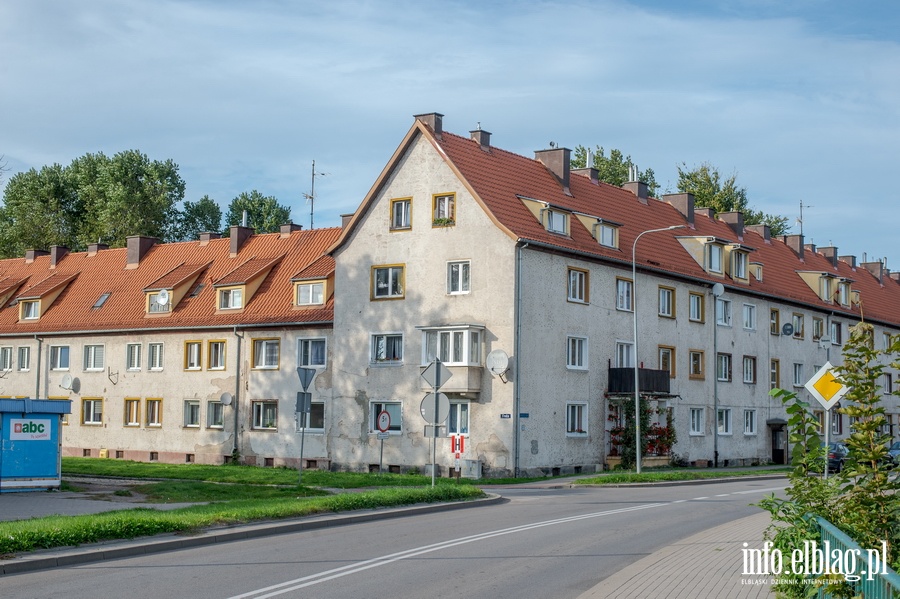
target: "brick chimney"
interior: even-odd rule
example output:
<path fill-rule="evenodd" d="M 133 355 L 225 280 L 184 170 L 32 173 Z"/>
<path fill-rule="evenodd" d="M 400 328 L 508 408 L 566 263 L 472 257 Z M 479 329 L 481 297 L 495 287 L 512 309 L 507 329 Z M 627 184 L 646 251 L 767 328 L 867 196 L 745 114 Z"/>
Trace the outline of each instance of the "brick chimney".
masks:
<path fill-rule="evenodd" d="M 244 243 L 253 235 L 255 229 L 238 225 L 232 225 L 230 228 L 230 257 L 235 257 L 239 252 Z"/>
<path fill-rule="evenodd" d="M 589 178 L 592 184 L 597 185 L 599 184 L 599 172 L 597 168 L 591 167 L 572 169 L 570 173 Z"/>
<path fill-rule="evenodd" d="M 478 128 L 477 130 L 470 131 L 470 135 L 473 140 L 480 144 L 481 149 L 486 152 L 490 152 L 490 139 L 491 133 Z"/>
<path fill-rule="evenodd" d="M 157 239 L 152 237 L 138 236 L 129 236 L 126 238 L 127 244 L 127 258 L 126 269 L 134 269 L 138 267 L 141 260 L 150 248 L 157 243 Z"/>
<path fill-rule="evenodd" d="M 715 209 L 707 207 L 699 207 L 694 209 L 695 214 L 699 214 L 699 215 L 707 217 L 711 220 L 715 219 L 716 215 Z"/>
<path fill-rule="evenodd" d="M 828 259 L 832 266 L 836 268 L 838 265 L 838 248 L 834 246 L 826 246 L 818 249 L 818 252 L 827 259 Z"/>
<path fill-rule="evenodd" d="M 344 229 L 347 227 L 354 215 L 353 213 L 350 213 L 346 214 L 342 214 L 341 217 L 341 228 Z"/>
<path fill-rule="evenodd" d="M 728 212 L 724 212 L 719 215 L 720 220 L 728 224 L 735 233 L 739 240 L 743 240 L 744 232 L 744 216 L 742 212 L 738 211 L 732 211 Z"/>
<path fill-rule="evenodd" d="M 865 262 L 861 263 L 861 266 L 870 272 L 879 282 L 879 283 L 883 283 L 884 268 L 884 264 L 881 260 L 876 262 Z"/>
<path fill-rule="evenodd" d="M 217 232 L 200 232 L 199 237 L 200 247 L 207 245 L 212 240 L 221 238 L 221 233 Z"/>
<path fill-rule="evenodd" d="M 287 223 L 280 226 L 280 237 L 284 238 L 289 237 L 292 232 L 298 231 L 302 230 L 302 225 L 291 223 Z"/>
<path fill-rule="evenodd" d="M 891 272 L 888 277 L 896 282 L 900 283 L 900 272 Z"/>
<path fill-rule="evenodd" d="M 50 247 L 50 268 L 55 269 L 57 265 L 62 259 L 70 251 L 67 247 L 58 245 L 54 245 Z"/>
<path fill-rule="evenodd" d="M 50 253 L 46 250 L 32 249 L 28 249 L 25 253 L 25 264 L 33 263 L 35 259 L 39 257 L 48 255 Z"/>
<path fill-rule="evenodd" d="M 437 139 L 442 139 L 442 117 L 445 115 L 438 113 L 428 113 L 424 114 L 414 115 L 414 118 L 428 126 L 433 132 Z"/>
<path fill-rule="evenodd" d="M 771 230 L 769 225 L 763 224 L 756 224 L 752 225 L 745 225 L 745 230 L 753 231 L 758 234 L 763 238 L 766 243 L 770 243 L 771 237 Z"/>
<path fill-rule="evenodd" d="M 694 225 L 695 208 L 694 205 L 694 195 L 690 193 L 679 193 L 677 194 L 669 194 L 663 195 L 662 199 L 668 202 L 680 212 L 685 218 L 690 226 Z"/>
<path fill-rule="evenodd" d="M 87 256 L 91 257 L 95 255 L 99 252 L 103 250 L 109 249 L 108 244 L 101 243 L 92 243 L 88 244 L 87 249 Z"/>
<path fill-rule="evenodd" d="M 646 183 L 638 181 L 630 181 L 623 184 L 622 188 L 633 193 L 642 204 L 648 204 L 649 193 L 649 189 Z"/>
<path fill-rule="evenodd" d="M 804 243 L 803 245 L 804 235 L 795 234 L 793 235 L 784 235 L 781 240 L 796 253 L 802 261 L 804 257 Z"/>
<path fill-rule="evenodd" d="M 845 256 L 838 256 L 839 261 L 843 262 L 849 265 L 855 269 L 857 266 L 857 260 L 856 256 L 850 255 Z"/>
<path fill-rule="evenodd" d="M 805 252 L 816 253 L 816 245 L 814 244 L 805 244 L 804 246 Z"/>
<path fill-rule="evenodd" d="M 571 151 L 567 148 L 549 148 L 551 149 L 540 150 L 535 152 L 535 159 L 540 161 L 549 170 L 555 175 L 562 185 L 566 193 L 569 194 L 570 158 Z"/>

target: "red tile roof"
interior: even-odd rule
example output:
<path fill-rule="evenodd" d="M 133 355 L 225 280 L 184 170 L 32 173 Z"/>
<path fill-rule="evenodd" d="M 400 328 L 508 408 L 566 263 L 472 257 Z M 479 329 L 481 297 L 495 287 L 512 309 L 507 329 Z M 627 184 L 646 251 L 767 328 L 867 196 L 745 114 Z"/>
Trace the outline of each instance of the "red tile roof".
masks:
<path fill-rule="evenodd" d="M 326 255 L 303 269 L 292 277 L 292 281 L 298 281 L 316 279 L 320 279 L 328 276 L 334 271 L 335 265 L 334 258 L 330 256 Z"/>
<path fill-rule="evenodd" d="M 210 264 L 182 264 L 158 279 L 145 288 L 144 291 L 152 291 L 166 289 L 171 289 L 192 278 L 200 274 L 201 271 L 207 268 Z"/>
<path fill-rule="evenodd" d="M 107 249 L 90 256 L 85 251 L 66 254 L 51 271 L 49 256 L 39 256 L 29 263 L 22 259 L 0 260 L 0 275 L 12 281 L 28 278 L 39 283 L 26 291 L 30 296 L 35 289 L 75 277 L 47 311 L 38 320 L 18 322 L 18 310 L 8 303 L 0 309 L 0 335 L 9 335 L 77 331 L 150 330 L 183 327 L 319 323 L 330 323 L 333 319 L 333 301 L 320 308 L 300 311 L 293 309 L 292 275 L 320 259 L 324 250 L 335 242 L 341 232 L 337 227 L 294 232 L 284 237 L 277 233 L 250 236 L 234 258 L 230 257 L 230 238 L 215 239 L 204 245 L 197 241 L 154 245 L 143 256 L 137 269 L 126 269 L 127 248 Z M 236 312 L 216 311 L 216 292 L 211 283 L 221 279 L 252 259 L 265 264 L 276 262 L 253 298 L 243 310 Z M 145 289 L 179 278 L 183 281 L 187 270 L 209 264 L 198 281 L 206 284 L 196 296 L 186 295 L 168 317 L 145 318 Z M 92 308 L 102 293 L 112 293 L 101 308 Z"/>
<path fill-rule="evenodd" d="M 42 297 L 47 294 L 52 292 L 67 284 L 77 277 L 78 273 L 65 274 L 59 272 L 55 272 L 44 279 L 32 286 L 26 289 L 19 295 L 17 299 L 37 299 Z"/>
<path fill-rule="evenodd" d="M 281 256 L 274 258 L 252 258 L 237 267 L 232 271 L 214 282 L 215 286 L 243 285 L 255 279 L 280 261 Z"/>

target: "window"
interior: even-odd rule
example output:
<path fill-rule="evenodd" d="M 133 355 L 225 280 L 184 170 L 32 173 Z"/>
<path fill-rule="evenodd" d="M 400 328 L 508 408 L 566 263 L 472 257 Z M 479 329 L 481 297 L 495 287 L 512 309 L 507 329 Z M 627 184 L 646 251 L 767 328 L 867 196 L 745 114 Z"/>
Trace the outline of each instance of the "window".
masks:
<path fill-rule="evenodd" d="M 792 317 L 793 333 L 793 337 L 796 339 L 804 339 L 804 315 L 797 313 L 793 313 Z"/>
<path fill-rule="evenodd" d="M 317 368 L 324 368 L 326 365 L 326 338 L 314 338 L 312 339 L 301 339 L 297 342 L 299 343 L 298 352 L 299 366 Z"/>
<path fill-rule="evenodd" d="M 69 346 L 50 346 L 50 370 L 69 370 Z"/>
<path fill-rule="evenodd" d="M 777 359 L 771 359 L 770 362 L 770 389 L 780 388 L 780 361 Z"/>
<path fill-rule="evenodd" d="M 242 288 L 228 288 L 219 290 L 219 309 L 239 309 L 243 307 L 243 300 L 242 298 L 243 292 Z"/>
<path fill-rule="evenodd" d="M 568 290 L 567 299 L 572 302 L 588 303 L 589 299 L 589 272 L 580 269 L 568 268 Z"/>
<path fill-rule="evenodd" d="M 0 347 L 0 370 L 5 371 L 11 371 L 13 367 L 13 347 Z"/>
<path fill-rule="evenodd" d="M 732 356 L 729 354 L 719 353 L 717 356 L 717 381 L 730 382 L 732 379 Z"/>
<path fill-rule="evenodd" d="M 716 298 L 716 320 L 718 325 L 725 326 L 731 326 L 732 319 L 731 312 L 731 301 L 720 298 Z"/>
<path fill-rule="evenodd" d="M 302 283 L 297 285 L 297 296 L 296 301 L 298 306 L 309 305 L 320 305 L 324 304 L 324 283 L 320 281 L 318 282 Z"/>
<path fill-rule="evenodd" d="M 757 433 L 756 422 L 756 410 L 752 409 L 744 409 L 744 435 L 754 435 Z"/>
<path fill-rule="evenodd" d="M 616 299 L 616 308 L 619 310 L 632 311 L 633 285 L 631 280 L 616 278 L 616 290 L 617 294 Z"/>
<path fill-rule="evenodd" d="M 747 279 L 748 277 L 747 271 L 748 257 L 746 253 L 741 251 L 733 251 L 732 254 L 733 267 L 732 272 L 732 278 Z"/>
<path fill-rule="evenodd" d="M 197 400 L 184 400 L 184 427 L 191 428 L 200 428 L 200 402 Z"/>
<path fill-rule="evenodd" d="M 568 233 L 568 214 L 559 210 L 545 209 L 546 227 L 548 231 L 565 235 Z"/>
<path fill-rule="evenodd" d="M 708 271 L 715 273 L 722 273 L 722 268 L 723 246 L 716 244 L 707 244 L 708 266 Z"/>
<path fill-rule="evenodd" d="M 743 304 L 742 310 L 743 318 L 743 328 L 746 330 L 756 330 L 756 309 L 755 305 L 747 304 Z"/>
<path fill-rule="evenodd" d="M 325 406 L 323 402 L 310 402 L 310 412 L 298 414 L 300 427 L 309 431 L 324 432 L 324 410 Z"/>
<path fill-rule="evenodd" d="M 596 225 L 596 232 L 595 234 L 598 241 L 602 246 L 614 248 L 618 248 L 618 232 L 617 227 L 601 223 Z"/>
<path fill-rule="evenodd" d="M 773 335 L 781 335 L 780 322 L 780 314 L 778 309 L 770 309 L 770 333 Z"/>
<path fill-rule="evenodd" d="M 451 365 L 481 366 L 481 355 L 482 329 L 470 326 L 458 328 L 423 329 L 424 336 L 422 364 L 426 365 L 432 362 L 436 357 L 446 364 Z"/>
<path fill-rule="evenodd" d="M 371 402 L 370 407 L 369 432 L 372 433 L 379 432 L 377 427 L 378 415 L 383 411 L 387 411 L 390 416 L 390 426 L 387 432 L 399 434 L 402 430 L 402 423 L 401 419 L 402 413 L 400 402 Z"/>
<path fill-rule="evenodd" d="M 731 408 L 720 408 L 717 412 L 717 431 L 719 435 L 732 435 L 731 416 Z"/>
<path fill-rule="evenodd" d="M 404 297 L 404 267 L 399 265 L 392 266 L 381 266 L 373 267 L 372 272 L 372 299 L 395 299 Z"/>
<path fill-rule="evenodd" d="M 457 435 L 468 435 L 469 431 L 469 402 L 459 401 L 452 401 L 450 404 L 450 414 L 448 420 L 448 434 Z"/>
<path fill-rule="evenodd" d="M 694 379 L 705 379 L 704 366 L 704 352 L 699 350 L 690 350 L 689 355 L 689 361 L 690 367 L 689 378 Z"/>
<path fill-rule="evenodd" d="M 675 290 L 667 287 L 659 287 L 658 292 L 658 315 L 669 318 L 674 318 L 674 308 Z"/>
<path fill-rule="evenodd" d="M 132 371 L 139 371 L 141 368 L 141 344 L 126 344 L 126 369 Z"/>
<path fill-rule="evenodd" d="M 371 363 L 379 363 L 398 364 L 403 362 L 403 339 L 402 334 L 372 334 L 372 340 Z"/>
<path fill-rule="evenodd" d="M 823 337 L 824 329 L 824 322 L 822 318 L 813 317 L 813 341 L 819 341 Z"/>
<path fill-rule="evenodd" d="M 395 230 L 411 228 L 411 198 L 402 198 L 398 199 L 392 199 L 390 204 L 391 216 L 391 229 Z"/>
<path fill-rule="evenodd" d="M 616 346 L 616 368 L 634 368 L 635 364 L 634 353 L 634 347 L 633 342 L 617 341 Z"/>
<path fill-rule="evenodd" d="M 813 413 L 814 416 L 817 421 L 817 433 L 821 435 L 824 430 L 824 420 L 825 418 L 823 410 L 814 410 Z"/>
<path fill-rule="evenodd" d="M 252 402 L 252 429 L 277 430 L 277 416 L 278 410 L 277 401 L 256 401 Z"/>
<path fill-rule="evenodd" d="M 280 340 L 276 339 L 255 339 L 253 342 L 253 363 L 255 369 L 275 369 L 279 367 Z"/>
<path fill-rule="evenodd" d="M 704 296 L 700 294 L 691 292 L 689 295 L 689 321 L 703 323 L 705 319 Z"/>
<path fill-rule="evenodd" d="M 849 283 L 843 282 L 838 285 L 838 299 L 839 303 L 843 306 L 850 306 L 850 287 Z"/>
<path fill-rule="evenodd" d="M 831 431 L 833 435 L 841 435 L 843 432 L 843 414 L 835 410 L 831 417 Z"/>
<path fill-rule="evenodd" d="M 690 408 L 690 428 L 689 435 L 705 435 L 704 416 L 704 408 Z"/>
<path fill-rule="evenodd" d="M 158 371 L 163 369 L 163 343 L 148 343 L 148 368 L 153 371 Z"/>
<path fill-rule="evenodd" d="M 567 403 L 567 421 L 566 426 L 567 436 L 587 436 L 587 405 L 582 403 Z"/>
<path fill-rule="evenodd" d="M 82 401 L 82 424 L 89 425 L 98 425 L 102 424 L 102 399 L 96 398 L 84 398 Z"/>
<path fill-rule="evenodd" d="M 86 345 L 83 349 L 83 370 L 88 371 L 101 371 L 104 367 L 104 345 Z"/>
<path fill-rule="evenodd" d="M 39 300 L 20 301 L 21 313 L 21 320 L 34 319 L 39 319 Z"/>
<path fill-rule="evenodd" d="M 827 276 L 821 276 L 820 279 L 820 298 L 824 301 L 830 303 L 833 301 L 832 278 Z"/>
<path fill-rule="evenodd" d="M 447 226 L 455 224 L 455 194 L 448 194 L 446 195 L 435 195 L 433 198 L 433 226 Z"/>
<path fill-rule="evenodd" d="M 668 371 L 670 378 L 675 378 L 675 348 L 670 346 L 658 346 L 658 357 L 659 369 L 662 370 Z"/>
<path fill-rule="evenodd" d="M 124 401 L 124 426 L 129 427 L 139 427 L 141 423 L 140 414 L 140 399 L 134 398 L 126 398 Z"/>
<path fill-rule="evenodd" d="M 803 374 L 803 363 L 793 363 L 793 386 L 800 387 L 804 385 Z"/>
<path fill-rule="evenodd" d="M 886 332 L 882 334 L 882 338 L 883 342 L 882 345 L 882 349 L 887 350 L 891 347 L 891 336 L 890 334 Z"/>
<path fill-rule="evenodd" d="M 157 398 L 149 399 L 146 400 L 146 424 L 150 427 L 161 427 L 162 423 L 162 399 Z"/>
<path fill-rule="evenodd" d="M 207 428 L 224 428 L 224 405 L 219 401 L 208 401 L 207 418 Z"/>
<path fill-rule="evenodd" d="M 587 352 L 588 350 L 586 338 L 569 336 L 567 339 L 567 368 L 585 370 L 587 369 Z"/>
<path fill-rule="evenodd" d="M 892 387 L 892 373 L 884 373 L 883 388 L 883 394 L 891 394 L 893 390 Z"/>
<path fill-rule="evenodd" d="M 831 343 L 834 345 L 838 345 L 842 344 L 842 327 L 841 323 L 833 320 L 830 324 L 830 329 Z"/>
<path fill-rule="evenodd" d="M 755 356 L 743 356 L 743 383 L 755 384 L 757 379 L 756 370 L 757 362 Z"/>
<path fill-rule="evenodd" d="M 458 262 L 449 262 L 447 266 L 447 292 L 450 294 L 462 294 L 469 293 L 470 289 L 470 261 L 460 261 Z"/>
<path fill-rule="evenodd" d="M 157 292 L 148 293 L 148 313 L 168 313 L 170 310 L 170 302 L 169 304 L 170 295 L 167 290 L 160 290 Z"/>
<path fill-rule="evenodd" d="M 185 341 L 185 347 L 184 370 L 200 370 L 202 367 L 202 341 Z"/>
<path fill-rule="evenodd" d="M 207 356 L 208 364 L 207 368 L 210 370 L 225 370 L 225 341 L 217 341 L 208 341 L 208 352 Z"/>
<path fill-rule="evenodd" d="M 102 307 L 111 295 L 111 292 L 103 292 L 98 298 L 95 303 L 92 307 L 92 309 L 98 309 Z"/>
<path fill-rule="evenodd" d="M 28 371 L 30 368 L 30 347 L 26 346 L 22 346 L 18 348 L 18 371 Z"/>

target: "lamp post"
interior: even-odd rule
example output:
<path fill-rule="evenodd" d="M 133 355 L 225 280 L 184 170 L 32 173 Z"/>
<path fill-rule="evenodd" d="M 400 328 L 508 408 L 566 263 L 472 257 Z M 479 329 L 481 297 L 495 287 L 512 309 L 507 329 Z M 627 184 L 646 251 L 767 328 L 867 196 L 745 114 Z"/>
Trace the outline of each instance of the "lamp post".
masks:
<path fill-rule="evenodd" d="M 641 474 L 641 450 L 640 417 L 639 363 L 638 356 L 638 325 L 636 295 L 637 282 L 636 281 L 636 249 L 638 241 L 643 235 L 653 233 L 684 228 L 686 225 L 675 225 L 668 227 L 648 230 L 644 231 L 637 235 L 633 243 L 632 258 L 632 302 L 634 345 L 634 392 L 635 426 L 635 443 L 636 453 L 635 460 L 637 473 Z"/>

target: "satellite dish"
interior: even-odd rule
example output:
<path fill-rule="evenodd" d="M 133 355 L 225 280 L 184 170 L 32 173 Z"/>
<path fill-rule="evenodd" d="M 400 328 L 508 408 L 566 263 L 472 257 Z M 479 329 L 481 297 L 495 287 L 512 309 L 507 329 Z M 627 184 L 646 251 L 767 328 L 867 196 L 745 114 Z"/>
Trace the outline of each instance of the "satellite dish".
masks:
<path fill-rule="evenodd" d="M 489 353 L 486 359 L 486 366 L 491 374 L 495 376 L 499 376 L 505 373 L 509 368 L 509 356 L 503 349 L 495 349 Z"/>
<path fill-rule="evenodd" d="M 227 406 L 231 405 L 232 401 L 233 401 L 233 397 L 230 393 L 226 392 L 224 392 L 220 397 L 220 401 L 222 405 Z"/>
<path fill-rule="evenodd" d="M 157 303 L 160 305 L 167 305 L 169 301 L 169 295 L 168 290 L 164 289 L 159 291 L 157 298 Z"/>
<path fill-rule="evenodd" d="M 62 378 L 60 383 L 60 387 L 66 390 L 72 390 L 73 384 L 73 377 L 69 374 L 65 374 Z"/>
<path fill-rule="evenodd" d="M 716 297 L 720 297 L 724 292 L 724 285 L 720 283 L 715 283 L 712 288 L 712 294 Z"/>

